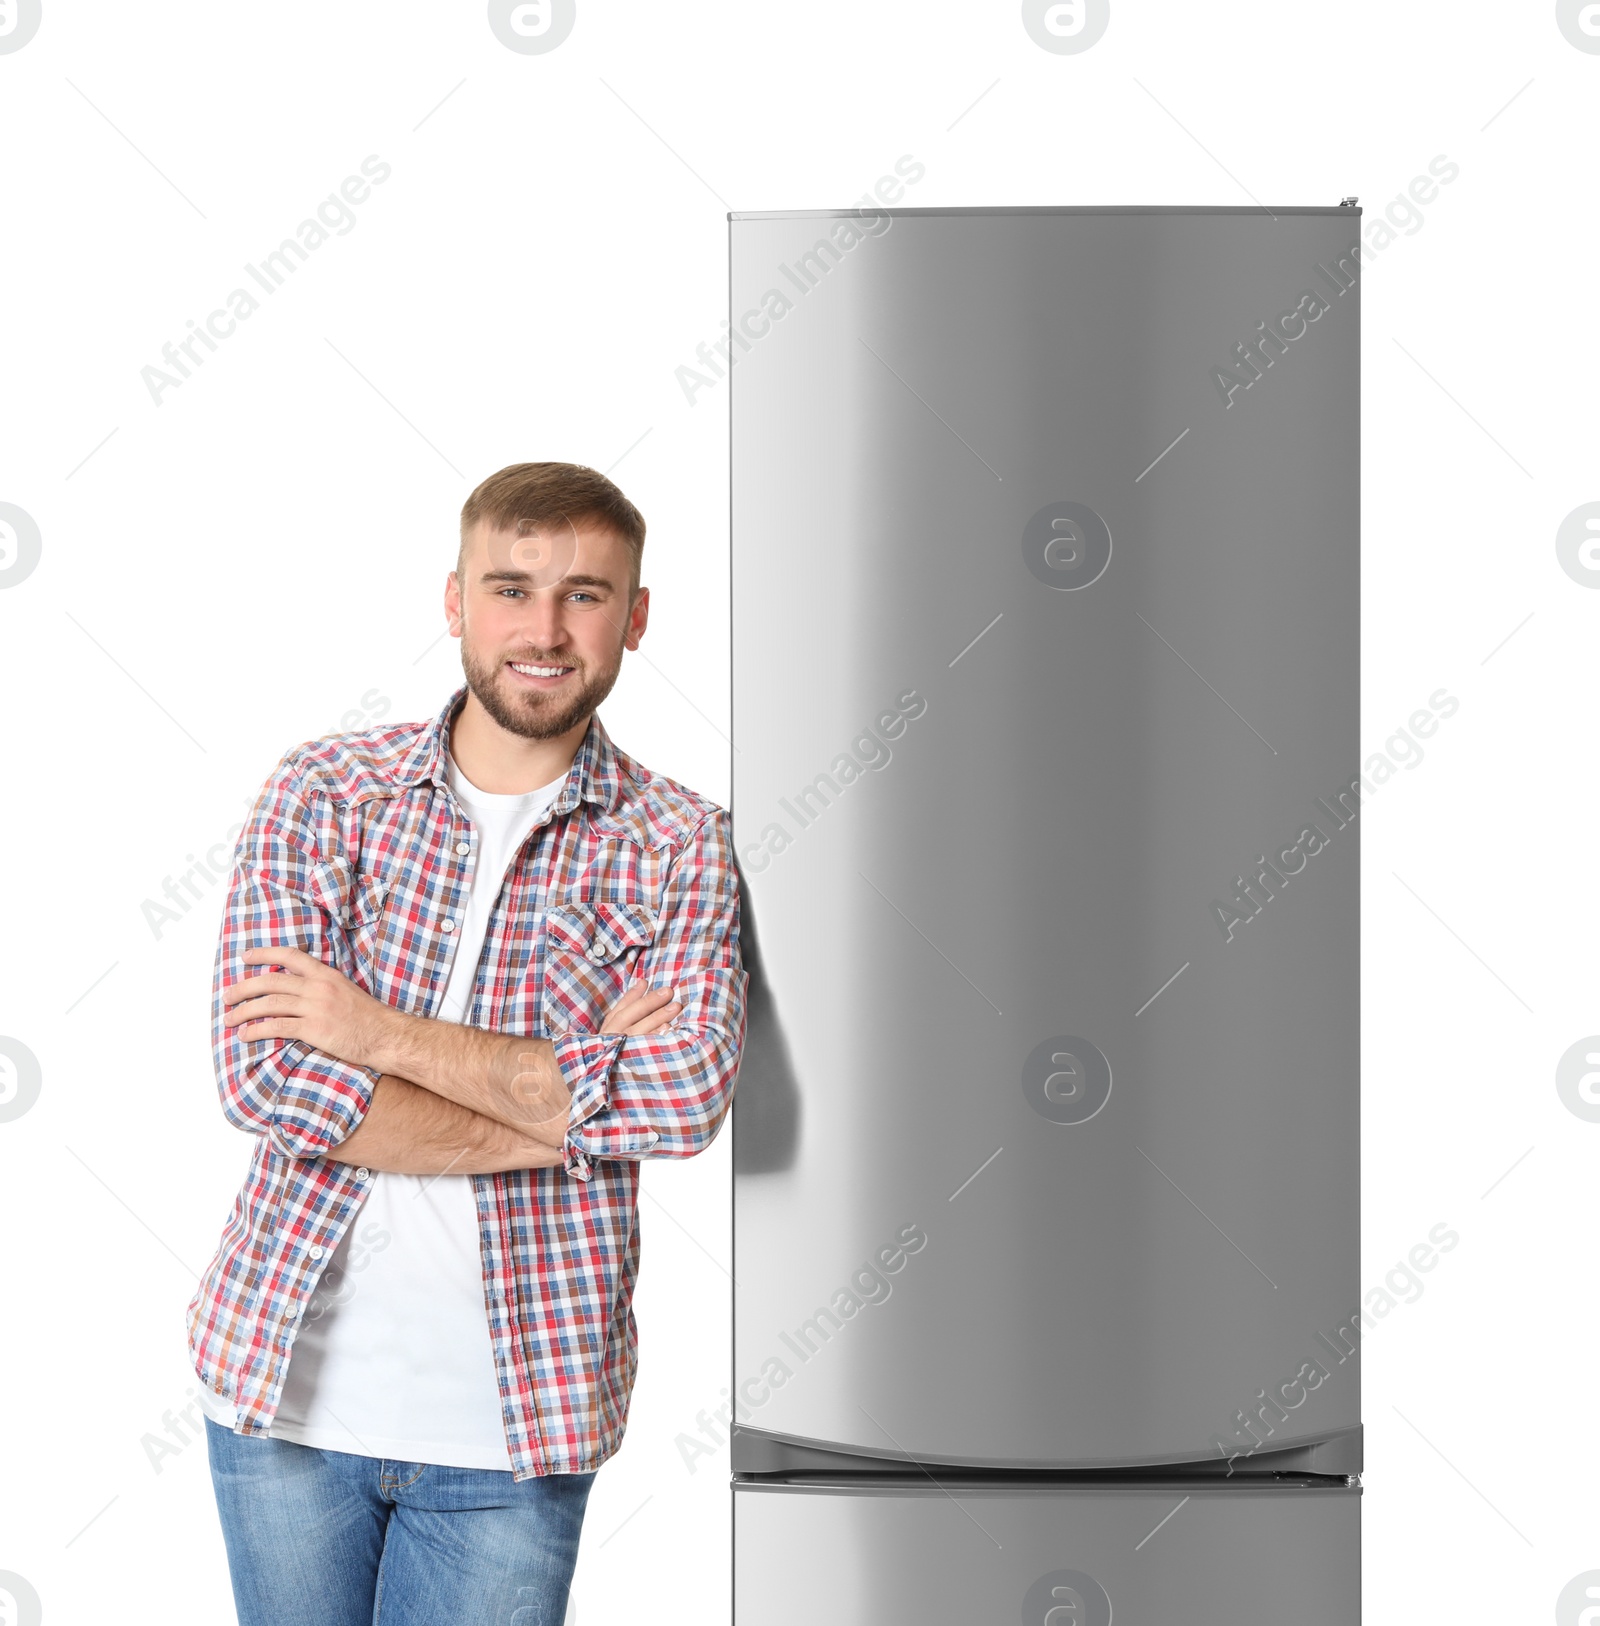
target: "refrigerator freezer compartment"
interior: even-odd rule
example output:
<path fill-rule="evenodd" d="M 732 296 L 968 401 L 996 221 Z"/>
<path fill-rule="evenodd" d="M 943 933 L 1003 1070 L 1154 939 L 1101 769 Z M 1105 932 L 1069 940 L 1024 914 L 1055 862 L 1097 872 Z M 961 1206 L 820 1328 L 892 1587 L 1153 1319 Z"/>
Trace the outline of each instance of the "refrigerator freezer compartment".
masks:
<path fill-rule="evenodd" d="M 749 1030 L 733 1112 L 736 1415 L 761 1431 L 856 1453 L 1050 1468 L 1187 1461 L 1328 1439 L 1360 1425 L 1359 1126 L 1359 656 L 1359 279 L 1339 271 L 1360 228 L 1349 210 L 1271 216 L 1226 212 L 903 214 L 829 270 L 823 218 L 737 218 L 731 226 L 733 317 L 813 276 L 782 320 L 756 321 L 732 374 L 733 830 L 747 896 L 741 934 L 751 978 Z M 1241 335 L 1265 346 L 1247 372 Z"/>
<path fill-rule="evenodd" d="M 1283 1626 L 1356 1626 L 1360 1617 L 1360 1487 L 1203 1485 L 1177 1482 L 1131 1486 L 896 1485 L 840 1478 L 827 1485 L 734 1484 L 734 1613 L 741 1626 L 932 1626 L 936 1623 L 1039 1626 L 1162 1626 Z"/>

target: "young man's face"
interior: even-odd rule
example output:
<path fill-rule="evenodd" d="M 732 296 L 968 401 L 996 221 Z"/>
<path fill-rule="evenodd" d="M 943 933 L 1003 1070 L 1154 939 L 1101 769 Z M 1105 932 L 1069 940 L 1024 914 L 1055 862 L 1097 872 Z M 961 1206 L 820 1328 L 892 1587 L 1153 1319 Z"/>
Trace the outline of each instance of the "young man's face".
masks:
<path fill-rule="evenodd" d="M 471 692 L 496 723 L 510 732 L 532 739 L 558 738 L 584 722 L 609 693 L 619 675 L 623 650 L 637 648 L 647 620 L 648 589 L 641 588 L 630 604 L 631 550 L 616 533 L 585 518 L 571 524 L 564 520 L 491 530 L 480 520 L 469 534 L 461 568 L 450 575 L 445 600 L 451 634 L 460 636 L 463 667 Z"/>

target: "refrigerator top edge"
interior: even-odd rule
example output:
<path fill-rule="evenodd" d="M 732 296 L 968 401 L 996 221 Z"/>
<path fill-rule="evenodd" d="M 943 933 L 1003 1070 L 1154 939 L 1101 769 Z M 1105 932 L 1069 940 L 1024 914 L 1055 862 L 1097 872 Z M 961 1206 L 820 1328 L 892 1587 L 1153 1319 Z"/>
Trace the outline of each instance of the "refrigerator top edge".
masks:
<path fill-rule="evenodd" d="M 1273 209 L 1266 206 L 1136 205 L 1030 206 L 999 205 L 892 208 L 785 209 L 766 211 L 728 211 L 728 221 L 818 218 L 841 218 L 868 213 L 893 217 L 968 216 L 1181 215 L 1232 216 L 1359 216 L 1365 212 L 1359 205 L 1286 206 Z"/>

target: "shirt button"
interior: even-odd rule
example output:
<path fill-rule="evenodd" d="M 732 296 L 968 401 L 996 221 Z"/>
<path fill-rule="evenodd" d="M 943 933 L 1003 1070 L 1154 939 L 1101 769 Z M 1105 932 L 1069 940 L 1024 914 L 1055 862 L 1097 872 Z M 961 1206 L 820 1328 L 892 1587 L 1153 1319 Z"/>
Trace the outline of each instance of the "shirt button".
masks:
<path fill-rule="evenodd" d="M 456 924 L 454 920 L 450 918 L 445 918 L 441 923 L 441 930 L 447 933 L 451 933 L 456 929 Z"/>
<path fill-rule="evenodd" d="M 596 942 L 588 949 L 588 957 L 597 962 L 605 959 L 608 951 L 604 944 Z"/>
<path fill-rule="evenodd" d="M 324 1255 L 325 1250 L 319 1245 L 311 1247 L 308 1251 L 308 1256 L 313 1260 L 320 1260 Z"/>
<path fill-rule="evenodd" d="M 364 1181 L 370 1178 L 370 1171 L 365 1167 L 360 1167 L 355 1171 L 357 1180 Z"/>
<path fill-rule="evenodd" d="M 471 853 L 471 843 L 466 841 L 461 841 L 456 844 L 455 850 L 458 855 L 465 856 Z"/>

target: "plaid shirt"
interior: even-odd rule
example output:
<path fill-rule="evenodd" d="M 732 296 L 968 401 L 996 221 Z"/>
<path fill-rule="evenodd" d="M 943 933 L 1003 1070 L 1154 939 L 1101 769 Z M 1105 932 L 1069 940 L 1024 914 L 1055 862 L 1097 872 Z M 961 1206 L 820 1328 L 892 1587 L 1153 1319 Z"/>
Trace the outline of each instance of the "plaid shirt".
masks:
<path fill-rule="evenodd" d="M 467 1023 L 500 1032 L 549 1038 L 573 1099 L 561 1166 L 474 1176 L 489 1323 L 514 1477 L 594 1470 L 619 1447 L 638 1361 L 632 1303 L 639 1253 L 637 1202 L 641 1158 L 693 1156 L 713 1139 L 729 1105 L 744 1036 L 746 979 L 739 952 L 739 903 L 728 816 L 718 805 L 618 752 L 594 715 L 559 796 L 511 864 L 488 926 Z M 452 928 L 464 905 L 474 860 L 473 828 L 446 784 L 448 726 L 467 690 L 459 689 L 433 721 L 328 737 L 291 750 L 265 784 L 238 845 L 214 970 L 211 1037 L 223 1112 L 257 1140 L 248 1174 L 188 1312 L 191 1357 L 202 1380 L 235 1405 L 239 1434 L 269 1433 L 302 1311 L 368 1190 L 369 1171 L 325 1158 L 364 1118 L 376 1075 L 297 1040 L 244 1041 L 223 1023 L 222 988 L 248 974 L 240 955 L 254 944 L 300 945 L 391 1006 L 429 1017 L 446 991 Z M 599 1035 L 599 1022 L 635 974 L 677 990 L 686 1007 L 665 1031 L 647 1036 Z"/>

